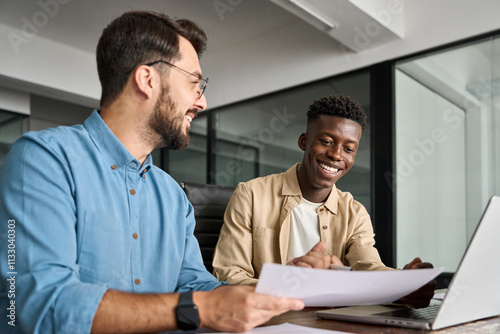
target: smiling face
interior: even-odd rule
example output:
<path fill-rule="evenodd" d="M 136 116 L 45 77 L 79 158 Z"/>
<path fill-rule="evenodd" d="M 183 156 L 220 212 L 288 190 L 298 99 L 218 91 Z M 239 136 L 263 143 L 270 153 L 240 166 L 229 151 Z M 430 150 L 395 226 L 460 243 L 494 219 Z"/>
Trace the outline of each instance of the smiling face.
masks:
<path fill-rule="evenodd" d="M 184 149 L 189 143 L 189 135 L 190 123 L 197 115 L 198 111 L 206 109 L 207 105 L 205 95 L 199 96 L 199 85 L 200 79 L 174 67 L 168 68 L 168 74 L 162 76 L 161 90 L 158 96 L 154 110 L 149 121 L 149 127 L 158 139 L 155 147 L 165 147 L 169 149 Z M 197 54 L 191 43 L 182 37 L 179 37 L 179 51 L 180 59 L 172 62 L 176 66 L 189 72 L 198 75 L 201 79 L 201 70 Z M 165 63 L 160 66 L 168 66 Z"/>
<path fill-rule="evenodd" d="M 299 147 L 304 151 L 304 155 L 302 163 L 298 173 L 299 184 L 303 195 L 307 200 L 318 203 L 325 201 L 330 193 L 333 186 L 352 167 L 359 144 L 362 132 L 362 127 L 357 123 L 348 119 L 336 116 L 321 115 L 316 119 L 309 121 L 306 133 L 301 134 L 298 141 Z"/>

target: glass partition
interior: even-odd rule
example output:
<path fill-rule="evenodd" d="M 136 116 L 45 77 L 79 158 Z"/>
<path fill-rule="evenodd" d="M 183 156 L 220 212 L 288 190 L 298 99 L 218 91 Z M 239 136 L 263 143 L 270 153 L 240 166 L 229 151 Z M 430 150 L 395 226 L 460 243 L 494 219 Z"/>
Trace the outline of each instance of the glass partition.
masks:
<path fill-rule="evenodd" d="M 446 271 L 454 273 L 491 195 L 500 193 L 499 181 L 500 177 L 499 159 L 500 137 L 500 67 L 499 37 L 440 52 L 427 55 L 398 63 L 396 69 L 396 114 L 397 254 L 397 266 L 402 266 L 417 255 L 439 267 L 444 266 Z"/>

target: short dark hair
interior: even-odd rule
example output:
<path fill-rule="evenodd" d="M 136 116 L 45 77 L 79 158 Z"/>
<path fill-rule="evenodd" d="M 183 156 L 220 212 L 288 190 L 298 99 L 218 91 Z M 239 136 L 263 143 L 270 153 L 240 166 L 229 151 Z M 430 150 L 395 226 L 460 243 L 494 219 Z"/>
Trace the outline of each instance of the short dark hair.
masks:
<path fill-rule="evenodd" d="M 363 130 L 366 126 L 366 115 L 363 109 L 359 103 L 351 99 L 350 97 L 339 94 L 328 96 L 315 101 L 311 104 L 307 113 L 307 119 L 308 123 L 313 120 L 318 119 L 320 115 L 327 115 L 340 117 L 349 119 L 361 125 Z"/>
<path fill-rule="evenodd" d="M 103 31 L 97 46 L 96 55 L 98 73 L 102 88 L 100 106 L 105 106 L 113 103 L 123 90 L 130 75 L 138 65 L 158 60 L 170 61 L 179 58 L 179 36 L 186 38 L 193 46 L 200 58 L 205 49 L 207 38 L 203 30 L 191 21 L 183 19 L 175 21 L 164 14 L 145 11 L 133 11 L 125 13 L 111 22 Z"/>

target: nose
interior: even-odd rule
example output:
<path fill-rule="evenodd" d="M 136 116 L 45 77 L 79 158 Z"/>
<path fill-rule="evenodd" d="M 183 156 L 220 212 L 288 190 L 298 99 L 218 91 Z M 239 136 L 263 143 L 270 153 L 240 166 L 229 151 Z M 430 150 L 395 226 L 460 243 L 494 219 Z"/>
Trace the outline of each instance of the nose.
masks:
<path fill-rule="evenodd" d="M 335 161 L 339 161 L 342 160 L 342 149 L 341 145 L 333 145 L 327 152 L 327 156 Z"/>
<path fill-rule="evenodd" d="M 194 106 L 195 106 L 197 110 L 202 111 L 206 109 L 207 107 L 207 101 L 204 93 L 203 95 L 195 100 Z"/>

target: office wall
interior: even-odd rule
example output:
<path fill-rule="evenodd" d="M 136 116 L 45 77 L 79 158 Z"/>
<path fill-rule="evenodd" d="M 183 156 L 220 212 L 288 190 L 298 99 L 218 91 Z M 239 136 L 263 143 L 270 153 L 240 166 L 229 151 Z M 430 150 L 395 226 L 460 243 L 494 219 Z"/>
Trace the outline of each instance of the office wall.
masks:
<path fill-rule="evenodd" d="M 0 88 L 4 87 L 22 92 L 27 92 L 62 100 L 69 102 L 93 107 L 97 106 L 100 93 L 100 86 L 98 81 L 94 55 L 47 39 L 35 34 L 31 35 L 11 27 L 4 25 L 0 22 Z M 23 36 L 33 36 L 28 39 Z"/>

